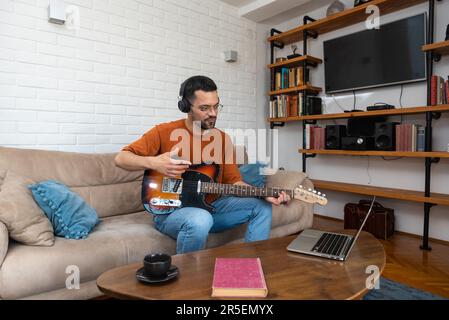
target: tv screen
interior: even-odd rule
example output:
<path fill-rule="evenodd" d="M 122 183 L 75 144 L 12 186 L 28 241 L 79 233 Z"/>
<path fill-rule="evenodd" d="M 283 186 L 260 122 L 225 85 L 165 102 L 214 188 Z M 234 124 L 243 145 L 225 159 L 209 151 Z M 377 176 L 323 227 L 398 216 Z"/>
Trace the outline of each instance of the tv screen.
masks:
<path fill-rule="evenodd" d="M 383 25 L 379 29 L 367 30 L 324 42 L 325 78 L 325 85 L 326 93 L 332 93 L 413 82 L 426 80 L 426 62 L 425 55 L 421 48 L 425 43 L 426 13 L 419 15 Z"/>

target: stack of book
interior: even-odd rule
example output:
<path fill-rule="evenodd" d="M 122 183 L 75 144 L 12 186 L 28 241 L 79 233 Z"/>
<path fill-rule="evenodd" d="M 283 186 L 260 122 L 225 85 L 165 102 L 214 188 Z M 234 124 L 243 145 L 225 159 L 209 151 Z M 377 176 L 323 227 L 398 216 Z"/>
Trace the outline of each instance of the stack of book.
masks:
<path fill-rule="evenodd" d="M 324 150 L 325 148 L 325 128 L 318 126 L 307 124 L 306 123 L 305 132 L 306 149 L 320 150 Z"/>
<path fill-rule="evenodd" d="M 443 77 L 434 75 L 431 80 L 431 105 L 433 106 L 437 105 L 448 104 L 449 102 L 449 77 L 448 75 L 448 80 L 445 81 Z"/>
<path fill-rule="evenodd" d="M 274 90 L 280 90 L 304 85 L 304 67 L 296 67 L 294 68 L 286 68 L 276 69 L 272 75 L 272 81 L 274 81 Z"/>
<path fill-rule="evenodd" d="M 302 115 L 303 111 L 303 101 L 302 96 L 304 94 L 300 93 L 296 95 L 280 95 L 275 97 L 275 99 L 270 101 L 270 110 L 269 117 L 272 118 L 295 117 L 296 116 Z"/>
<path fill-rule="evenodd" d="M 423 126 L 415 124 L 401 124 L 396 126 L 396 151 L 414 152 L 419 151 L 425 151 L 425 131 Z"/>

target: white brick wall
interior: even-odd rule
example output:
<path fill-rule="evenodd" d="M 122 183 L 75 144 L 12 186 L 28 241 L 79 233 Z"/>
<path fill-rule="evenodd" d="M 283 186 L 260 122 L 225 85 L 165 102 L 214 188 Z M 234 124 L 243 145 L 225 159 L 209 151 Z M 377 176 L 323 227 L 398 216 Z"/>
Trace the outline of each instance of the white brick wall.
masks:
<path fill-rule="evenodd" d="M 7 146 L 81 152 L 114 152 L 137 138 L 155 124 L 184 117 L 177 109 L 177 97 L 180 83 L 190 75 L 203 74 L 209 76 L 217 82 L 221 99 L 225 107 L 217 125 L 221 128 L 256 128 L 256 62 L 256 24 L 240 17 L 236 9 L 217 0 L 68 0 L 64 3 L 80 6 L 81 29 L 73 30 L 47 22 L 47 6 L 51 0 L 0 0 L 0 145 Z M 231 64 L 225 63 L 221 54 L 226 50 L 239 50 L 239 62 Z"/>

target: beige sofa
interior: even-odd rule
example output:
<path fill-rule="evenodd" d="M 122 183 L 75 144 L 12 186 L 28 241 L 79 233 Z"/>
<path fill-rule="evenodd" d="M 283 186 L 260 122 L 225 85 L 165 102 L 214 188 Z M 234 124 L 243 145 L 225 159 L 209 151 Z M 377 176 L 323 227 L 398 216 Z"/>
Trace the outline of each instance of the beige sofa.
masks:
<path fill-rule="evenodd" d="M 116 167 L 114 163 L 114 154 L 86 154 L 7 148 L 0 147 L 0 170 L 11 170 L 36 181 L 51 179 L 60 181 L 82 196 L 98 212 L 101 222 L 86 240 L 69 240 L 57 237 L 53 247 L 42 247 L 23 245 L 9 239 L 7 230 L 4 224 L 0 222 L 0 299 L 85 299 L 97 297 L 101 295 L 96 285 L 96 278 L 102 273 L 111 268 L 141 261 L 147 252 L 162 251 L 175 255 L 176 241 L 157 231 L 153 226 L 152 217 L 142 209 L 140 194 L 143 172 L 129 172 Z M 281 207 L 273 207 L 273 213 L 271 237 L 279 237 L 295 233 L 311 226 L 313 217 L 313 206 L 297 201 L 292 201 L 289 205 Z M 296 172 L 280 171 L 274 175 L 268 176 L 267 185 L 293 188 L 301 184 L 307 187 L 312 187 L 311 182 L 302 173 Z M 233 230 L 218 234 L 211 234 L 208 243 L 208 247 L 220 246 L 233 241 L 241 241 L 246 227 L 242 226 Z M 66 289 L 66 280 L 74 272 L 66 268 L 73 265 L 78 266 L 80 273 L 80 289 Z"/>

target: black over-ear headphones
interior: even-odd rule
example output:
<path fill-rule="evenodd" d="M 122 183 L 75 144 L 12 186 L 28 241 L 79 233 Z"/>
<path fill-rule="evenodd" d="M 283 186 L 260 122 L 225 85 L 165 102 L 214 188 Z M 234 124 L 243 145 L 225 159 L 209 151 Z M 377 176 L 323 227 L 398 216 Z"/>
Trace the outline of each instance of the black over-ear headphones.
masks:
<path fill-rule="evenodd" d="M 185 89 L 187 82 L 188 84 L 189 79 L 188 79 L 182 83 L 180 89 L 178 100 L 178 107 L 180 111 L 184 113 L 188 113 L 190 110 L 191 104 L 185 97 Z"/>

